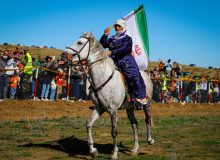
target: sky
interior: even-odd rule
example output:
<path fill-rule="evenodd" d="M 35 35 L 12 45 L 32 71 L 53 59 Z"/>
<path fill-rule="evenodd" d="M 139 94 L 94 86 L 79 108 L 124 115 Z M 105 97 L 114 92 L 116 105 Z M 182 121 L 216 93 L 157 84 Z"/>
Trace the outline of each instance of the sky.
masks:
<path fill-rule="evenodd" d="M 52 46 L 63 50 L 74 42 L 84 32 L 91 32 L 95 35 L 96 39 L 100 39 L 105 28 L 113 24 L 118 19 L 123 17 L 143 4 L 146 12 L 149 39 L 150 57 L 150 61 L 157 61 L 161 59 L 165 61 L 169 59 L 184 64 L 196 64 L 196 66 L 205 67 L 211 66 L 220 68 L 220 0 L 111 0 L 107 1 L 95 0 L 0 0 L 0 43 L 16 43 L 28 45 L 39 45 L 51 47 Z"/>

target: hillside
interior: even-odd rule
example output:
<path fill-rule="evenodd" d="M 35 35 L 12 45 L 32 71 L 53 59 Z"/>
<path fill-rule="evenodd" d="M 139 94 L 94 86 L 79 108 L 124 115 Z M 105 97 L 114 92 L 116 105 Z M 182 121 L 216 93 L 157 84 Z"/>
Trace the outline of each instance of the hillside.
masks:
<path fill-rule="evenodd" d="M 195 75 L 202 76 L 202 75 L 206 75 L 212 78 L 216 78 L 220 79 L 220 70 L 218 69 L 211 69 L 199 67 L 194 67 L 182 64 L 180 64 L 183 72 L 187 72 L 191 73 L 187 76 L 191 78 Z M 154 69 L 156 67 L 158 70 L 158 62 L 150 62 L 148 69 L 150 71 Z"/>
<path fill-rule="evenodd" d="M 60 55 L 63 51 L 59 49 L 51 48 L 46 47 L 46 46 L 42 48 L 35 46 L 28 47 L 26 46 L 9 45 L 8 45 L 0 45 L 0 51 L 7 49 L 11 51 L 12 51 L 12 54 L 16 49 L 17 46 L 18 48 L 19 46 L 20 50 L 24 51 L 23 50 L 28 48 L 29 49 L 31 53 L 34 58 L 37 58 L 37 56 L 39 52 L 43 55 L 45 56 L 52 55 L 56 56 L 56 58 L 59 58 Z"/>
<path fill-rule="evenodd" d="M 218 69 L 211 69 L 199 67 L 192 67 L 187 65 L 181 64 L 182 70 L 182 71 L 191 73 L 187 76 L 189 77 L 193 77 L 195 75 L 208 75 L 212 78 L 216 78 L 220 79 L 220 70 Z M 44 47 L 46 48 L 40 48 L 35 46 L 33 47 L 19 46 L 19 47 L 22 50 L 26 48 L 28 48 L 32 54 L 34 58 L 37 58 L 37 56 L 39 52 L 43 55 L 45 56 L 50 55 L 55 55 L 58 60 L 60 55 L 63 51 L 59 49 Z M 13 52 L 14 52 L 16 47 L 18 47 L 18 46 L 14 45 L 0 45 L 0 51 L 7 49 L 12 51 Z M 153 62 L 150 62 L 148 69 L 150 71 L 154 69 L 156 67 L 158 70 L 158 62 L 151 61 Z"/>

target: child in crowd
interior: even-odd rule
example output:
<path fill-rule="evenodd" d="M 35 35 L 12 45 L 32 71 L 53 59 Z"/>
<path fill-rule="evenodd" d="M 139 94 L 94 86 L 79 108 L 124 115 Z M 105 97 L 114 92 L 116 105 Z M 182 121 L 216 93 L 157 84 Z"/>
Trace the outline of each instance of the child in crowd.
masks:
<path fill-rule="evenodd" d="M 60 99 L 60 98 L 62 94 L 62 82 L 63 70 L 59 68 L 58 71 L 57 75 L 56 76 L 55 81 L 57 85 L 57 90 L 56 99 Z"/>
<path fill-rule="evenodd" d="M 52 79 L 51 83 L 51 87 L 50 98 L 51 101 L 54 101 L 56 92 L 57 85 L 55 81 L 55 79 Z"/>
<path fill-rule="evenodd" d="M 17 87 L 19 82 L 19 78 L 17 73 L 14 74 L 16 75 L 13 75 L 10 79 L 10 99 L 15 99 L 16 91 L 17 91 Z"/>

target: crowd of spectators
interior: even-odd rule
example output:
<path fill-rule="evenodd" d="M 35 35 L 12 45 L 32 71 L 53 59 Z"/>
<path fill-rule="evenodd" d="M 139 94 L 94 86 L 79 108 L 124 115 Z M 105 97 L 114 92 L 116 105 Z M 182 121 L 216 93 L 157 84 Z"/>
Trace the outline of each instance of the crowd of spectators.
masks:
<path fill-rule="evenodd" d="M 27 49 L 22 51 L 17 47 L 15 51 L 5 50 L 1 52 L 0 59 L 0 99 L 33 99 L 45 101 L 64 100 L 69 99 L 80 100 L 84 100 L 88 99 L 85 92 L 86 75 L 83 74 L 84 67 L 72 65 L 72 55 L 63 53 L 57 60 L 54 56 L 47 56 L 45 57 L 39 53 L 37 58 L 33 58 Z M 153 100 L 157 102 L 167 103 L 168 102 L 179 102 L 184 103 L 188 102 L 199 103 L 219 103 L 220 94 L 219 93 L 220 84 L 218 79 L 211 79 L 207 75 L 193 77 L 189 80 L 183 79 L 190 73 L 186 72 L 182 72 L 180 64 L 176 62 L 172 62 L 170 58 L 165 62 L 159 59 L 159 66 L 148 72 L 153 82 Z M 71 74 L 68 76 L 69 70 Z"/>
<path fill-rule="evenodd" d="M 72 54 L 61 54 L 60 58 L 56 60 L 55 56 L 47 56 L 45 57 L 39 53 L 37 58 L 33 58 L 28 50 L 21 51 L 17 46 L 15 53 L 8 50 L 2 51 L 0 58 L 0 99 L 30 99 L 34 98 L 37 100 L 49 101 L 60 100 L 66 100 L 68 96 L 69 99 L 80 100 L 86 100 L 87 98 L 85 94 L 85 77 L 82 71 L 82 68 L 78 66 L 72 66 Z M 68 72 L 70 68 L 72 73 L 74 73 L 77 69 L 77 73 L 81 72 L 81 74 L 75 75 L 77 74 L 72 74 L 68 77 L 70 78 L 69 83 L 70 86 L 68 91 L 68 82 L 67 84 L 68 76 Z"/>
<path fill-rule="evenodd" d="M 170 102 L 179 102 L 184 103 L 188 102 L 197 103 L 219 103 L 220 95 L 219 91 L 220 85 L 220 81 L 216 78 L 210 77 L 206 75 L 189 77 L 190 73 L 188 72 L 183 72 L 179 63 L 175 62 L 175 61 L 171 63 L 171 59 L 168 59 L 165 63 L 162 59 L 158 61 L 159 66 L 154 68 L 154 70 L 148 72 L 153 82 L 153 97 L 154 101 L 165 103 Z"/>

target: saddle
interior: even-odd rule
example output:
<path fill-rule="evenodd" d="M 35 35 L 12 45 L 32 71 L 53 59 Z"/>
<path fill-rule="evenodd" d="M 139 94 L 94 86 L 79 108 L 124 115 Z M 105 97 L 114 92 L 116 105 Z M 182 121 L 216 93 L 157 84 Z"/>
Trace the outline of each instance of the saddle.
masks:
<path fill-rule="evenodd" d="M 122 71 L 118 70 L 120 73 L 121 80 L 122 80 L 124 85 L 125 91 L 125 99 L 129 101 L 131 101 L 131 97 L 128 90 L 128 85 L 124 75 Z"/>
<path fill-rule="evenodd" d="M 143 108 L 143 104 L 139 102 L 132 98 L 131 93 L 130 95 L 129 90 L 127 82 L 124 75 L 122 71 L 118 70 L 120 73 L 121 80 L 122 80 L 124 85 L 125 91 L 125 96 L 124 101 L 119 109 L 119 110 L 124 109 L 135 108 L 135 110 L 142 110 Z M 146 99 L 150 99 L 149 98 L 147 93 Z"/>

